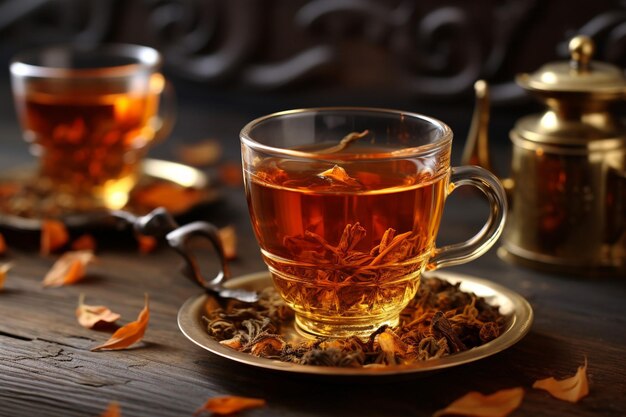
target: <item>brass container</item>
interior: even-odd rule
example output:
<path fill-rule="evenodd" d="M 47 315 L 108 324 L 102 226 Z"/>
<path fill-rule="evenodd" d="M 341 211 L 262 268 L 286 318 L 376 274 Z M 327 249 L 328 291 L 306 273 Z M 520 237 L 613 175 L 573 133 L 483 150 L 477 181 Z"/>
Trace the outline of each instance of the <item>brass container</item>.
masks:
<path fill-rule="evenodd" d="M 510 219 L 505 229 L 499 254 L 506 260 L 551 271 L 588 275 L 618 275 L 626 278 L 626 126 L 614 106 L 626 98 L 626 80 L 622 71 L 615 66 L 591 60 L 594 44 L 587 36 L 577 36 L 570 43 L 571 62 L 548 63 L 535 73 L 518 75 L 517 83 L 546 104 L 545 112 L 520 118 L 510 133 L 513 149 L 511 178 L 504 180 L 511 202 Z M 472 127 L 465 150 L 463 163 L 475 163 L 490 169 L 487 134 L 488 114 L 488 93 L 486 84 L 480 80 L 476 84 L 477 104 Z"/>

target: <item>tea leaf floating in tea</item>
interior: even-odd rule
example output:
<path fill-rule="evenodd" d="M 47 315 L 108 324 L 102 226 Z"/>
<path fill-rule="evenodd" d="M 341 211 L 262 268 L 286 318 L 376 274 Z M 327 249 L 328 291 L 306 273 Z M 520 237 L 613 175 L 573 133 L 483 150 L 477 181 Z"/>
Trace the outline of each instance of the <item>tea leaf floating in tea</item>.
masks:
<path fill-rule="evenodd" d="M 524 395 L 524 390 L 520 387 L 507 389 L 498 391 L 490 395 L 484 395 L 478 392 L 470 392 L 452 403 L 442 410 L 436 412 L 432 417 L 437 417 L 451 415 L 455 415 L 473 417 L 505 417 L 520 406 Z"/>
<path fill-rule="evenodd" d="M 336 185 L 337 183 L 353 187 L 360 188 L 362 187 L 362 184 L 357 180 L 349 176 L 345 170 L 341 167 L 335 164 L 334 167 L 318 174 L 318 178 L 319 177 L 331 180 L 331 185 Z"/>
<path fill-rule="evenodd" d="M 228 415 L 247 409 L 263 407 L 266 405 L 266 401 L 262 399 L 237 396 L 224 396 L 220 397 L 209 398 L 204 405 L 194 412 L 194 417 L 208 412 L 219 415 Z"/>
<path fill-rule="evenodd" d="M 579 400 L 588 395 L 589 392 L 587 376 L 587 360 L 585 357 L 584 365 L 580 366 L 574 376 L 561 380 L 557 380 L 553 377 L 535 381 L 533 388 L 546 390 L 549 393 L 555 398 L 574 403 L 578 402 Z"/>
<path fill-rule="evenodd" d="M 361 139 L 365 137 L 369 134 L 369 130 L 365 130 L 361 132 L 352 132 L 343 137 L 338 144 L 331 147 L 315 151 L 314 153 L 323 154 L 337 153 L 347 148 L 351 144 L 357 140 Z"/>
<path fill-rule="evenodd" d="M 204 309 L 208 334 L 225 346 L 261 357 L 304 365 L 348 367 L 402 365 L 437 358 L 485 344 L 488 340 L 480 336 L 486 327 L 497 337 L 504 326 L 504 317 L 498 312 L 498 307 L 490 305 L 480 297 L 460 291 L 458 284 L 454 285 L 436 278 L 424 279 L 416 295 L 402 312 L 400 324 L 394 329 L 384 326 L 372 333 L 367 341 L 355 336 L 338 339 L 317 339 L 294 343 L 284 340 L 280 334 L 282 326 L 291 326 L 294 313 L 283 301 L 274 288 L 267 288 L 261 292 L 259 301 L 254 304 L 208 297 Z M 337 247 L 329 246 L 328 250 L 338 258 L 350 251 L 364 231 L 358 224 L 346 227 L 344 238 Z M 383 245 L 383 251 L 393 243 L 393 233 L 389 232 Z M 372 262 L 373 256 L 368 254 L 368 261 Z"/>

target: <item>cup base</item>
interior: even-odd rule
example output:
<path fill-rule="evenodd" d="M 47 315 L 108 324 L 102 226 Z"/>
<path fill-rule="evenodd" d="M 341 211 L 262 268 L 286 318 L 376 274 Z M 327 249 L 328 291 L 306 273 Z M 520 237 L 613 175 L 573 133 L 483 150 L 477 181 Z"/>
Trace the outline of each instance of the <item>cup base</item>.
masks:
<path fill-rule="evenodd" d="M 371 319 L 352 320 L 341 319 L 336 321 L 332 320 L 315 320 L 296 314 L 295 319 L 295 327 L 297 332 L 304 337 L 313 338 L 319 337 L 330 338 L 344 338 L 352 336 L 357 336 L 366 339 L 374 332 L 384 325 L 391 327 L 397 326 L 400 318 L 396 315 L 390 317 Z"/>

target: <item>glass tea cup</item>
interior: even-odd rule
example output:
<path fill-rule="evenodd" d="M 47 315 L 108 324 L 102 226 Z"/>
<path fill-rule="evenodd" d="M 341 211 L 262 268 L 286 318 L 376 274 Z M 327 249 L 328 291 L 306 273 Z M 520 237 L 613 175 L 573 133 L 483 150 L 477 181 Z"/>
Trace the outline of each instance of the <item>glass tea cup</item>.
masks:
<path fill-rule="evenodd" d="M 329 337 L 366 336 L 383 325 L 397 326 L 401 311 L 416 294 L 423 271 L 468 262 L 485 253 L 500 236 L 507 209 L 504 189 L 495 176 L 478 166 L 450 167 L 452 132 L 444 123 L 423 115 L 393 110 L 361 108 L 320 108 L 287 111 L 266 116 L 250 122 L 241 130 L 242 158 L 246 193 L 253 229 L 276 288 L 286 303 L 295 311 L 297 329 L 306 334 Z M 485 193 L 490 205 L 490 215 L 481 231 L 467 241 L 437 248 L 435 243 L 446 198 L 453 189 L 470 184 Z"/>
<path fill-rule="evenodd" d="M 167 135 L 173 126 L 174 112 L 172 97 L 160 97 L 167 91 L 164 76 L 159 72 L 162 61 L 160 53 L 152 48 L 136 45 L 114 44 L 90 48 L 55 46 L 25 52 L 17 55 L 10 64 L 14 100 L 25 138 L 39 162 L 39 173 L 34 186 L 38 195 L 53 201 L 54 210 L 73 212 L 90 211 L 96 209 L 117 209 L 125 206 L 130 191 L 136 183 L 142 159 L 153 142 Z"/>

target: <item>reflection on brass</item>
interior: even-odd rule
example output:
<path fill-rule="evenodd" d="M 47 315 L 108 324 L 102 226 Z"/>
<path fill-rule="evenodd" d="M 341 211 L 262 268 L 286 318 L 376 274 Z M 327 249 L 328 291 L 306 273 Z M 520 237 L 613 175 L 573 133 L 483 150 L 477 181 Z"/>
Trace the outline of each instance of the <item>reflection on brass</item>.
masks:
<path fill-rule="evenodd" d="M 570 43 L 571 62 L 549 63 L 533 74 L 523 74 L 517 77 L 518 84 L 545 103 L 545 113 L 526 116 L 517 121 L 510 133 L 513 149 L 511 178 L 502 181 L 510 187 L 511 206 L 510 218 L 503 236 L 503 247 L 500 251 L 505 259 L 558 272 L 592 275 L 611 275 L 626 276 L 626 126 L 613 107 L 626 98 L 626 80 L 620 68 L 591 59 L 594 48 L 591 38 L 578 35 Z M 491 168 L 486 130 L 488 122 L 488 94 L 482 81 L 476 84 L 477 104 L 474 121 L 464 154 L 464 163 L 472 162 Z"/>

